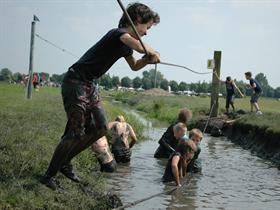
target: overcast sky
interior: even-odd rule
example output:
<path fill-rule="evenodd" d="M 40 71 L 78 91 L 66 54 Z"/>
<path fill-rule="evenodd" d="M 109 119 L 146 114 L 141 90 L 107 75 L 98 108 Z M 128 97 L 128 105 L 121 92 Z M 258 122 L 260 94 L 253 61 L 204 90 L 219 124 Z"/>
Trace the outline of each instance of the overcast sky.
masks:
<path fill-rule="evenodd" d="M 150 30 L 143 40 L 161 53 L 161 61 L 185 65 L 198 71 L 207 71 L 206 65 L 207 59 L 212 58 L 214 50 L 222 50 L 222 61 L 221 70 L 223 79 L 229 75 L 240 80 L 244 80 L 244 72 L 250 70 L 255 74 L 261 72 L 265 74 L 269 82 L 274 88 L 280 86 L 279 80 L 280 60 L 279 56 L 280 42 L 280 0 L 238 0 L 145 0 L 139 1 L 146 4 L 160 14 L 161 22 Z M 8 67 L 14 72 L 28 73 L 30 35 L 30 24 L 35 13 L 41 21 L 36 23 L 36 33 L 73 53 L 79 57 L 102 37 L 109 29 L 117 27 L 119 19 L 122 13 L 116 0 L 90 0 L 86 1 L 62 0 L 16 0 L 0 0 L 0 68 Z M 35 44 L 34 71 L 62 74 L 78 59 L 55 48 L 36 38 Z M 188 83 L 198 81 L 210 81 L 211 75 L 197 75 L 182 69 L 159 65 L 158 68 L 168 80 L 184 81 Z M 132 73 L 124 59 L 120 59 L 108 72 L 112 75 L 135 77 L 142 74 L 142 71 Z M 132 1 L 122 0 L 125 5 Z M 148 66 L 143 70 L 148 70 L 154 66 Z M 140 55 L 135 53 L 136 58 Z"/>

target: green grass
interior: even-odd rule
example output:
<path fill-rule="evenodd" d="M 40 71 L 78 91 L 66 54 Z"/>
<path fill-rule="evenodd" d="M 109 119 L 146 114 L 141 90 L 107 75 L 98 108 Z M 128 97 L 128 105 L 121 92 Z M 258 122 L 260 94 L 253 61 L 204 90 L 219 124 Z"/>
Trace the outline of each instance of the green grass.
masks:
<path fill-rule="evenodd" d="M 26 100 L 24 97 L 24 87 L 16 85 L 11 85 L 0 83 L 0 134 L 1 138 L 0 145 L 0 209 L 95 209 L 97 204 L 102 205 L 103 203 L 102 199 L 95 200 L 94 198 L 83 193 L 79 186 L 73 183 L 66 178 L 59 174 L 58 178 L 67 191 L 64 193 L 54 192 L 39 183 L 38 179 L 45 171 L 55 148 L 64 130 L 66 119 L 59 88 L 43 88 L 38 92 L 33 92 L 32 100 Z M 105 181 L 101 173 L 98 172 L 99 167 L 93 153 L 88 149 L 75 158 L 74 157 L 73 163 L 80 177 L 90 184 L 91 188 L 101 195 L 104 191 Z M 105 101 L 105 108 L 109 120 L 111 120 L 120 114 L 124 114 L 130 124 L 136 128 L 137 135 L 141 137 L 143 127 L 134 116 L 126 114 L 122 109 Z"/>
<path fill-rule="evenodd" d="M 192 110 L 193 114 L 193 121 L 194 121 L 204 116 L 205 118 L 205 114 L 209 113 L 210 107 L 210 98 L 208 97 L 175 96 L 165 97 L 158 97 L 144 96 L 140 94 L 136 95 L 122 93 L 122 95 L 117 93 L 117 98 L 113 93 L 112 96 L 130 105 L 134 108 L 145 113 L 148 117 L 158 119 L 158 120 L 170 123 L 176 119 L 178 112 L 181 108 L 186 107 Z M 274 132 L 279 132 L 280 116 L 280 101 L 275 99 L 264 98 L 260 98 L 259 103 L 260 107 L 264 114 L 258 118 L 253 114 L 247 114 L 239 121 L 236 123 L 244 123 L 254 125 L 254 126 L 265 127 Z M 251 111 L 250 110 L 250 96 L 242 99 L 235 99 L 235 104 L 236 110 L 242 109 L 247 112 Z M 219 112 L 224 114 L 225 110 L 225 99 L 220 97 L 219 102 Z"/>

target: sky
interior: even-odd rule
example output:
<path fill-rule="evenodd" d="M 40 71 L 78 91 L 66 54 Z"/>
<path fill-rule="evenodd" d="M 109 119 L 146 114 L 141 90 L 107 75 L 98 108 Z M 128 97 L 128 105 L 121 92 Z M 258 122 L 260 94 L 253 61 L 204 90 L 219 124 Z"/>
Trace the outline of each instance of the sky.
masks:
<path fill-rule="evenodd" d="M 149 30 L 147 36 L 143 37 L 143 41 L 161 53 L 161 61 L 183 65 L 201 72 L 207 71 L 207 60 L 212 58 L 215 50 L 222 51 L 221 74 L 222 79 L 229 75 L 238 80 L 245 80 L 244 71 L 251 71 L 256 74 L 261 72 L 265 74 L 270 85 L 275 88 L 280 86 L 279 80 L 280 60 L 280 0 L 156 0 L 138 0 L 146 4 L 159 14 L 161 19 L 160 23 Z M 41 21 L 36 23 L 36 33 L 63 48 L 78 56 L 76 57 L 68 54 L 57 49 L 36 37 L 34 52 L 34 71 L 45 72 L 52 74 L 62 74 L 80 57 L 106 33 L 111 29 L 117 27 L 122 12 L 116 0 L 20 0 L 0 0 L 0 69 L 7 67 L 13 72 L 28 73 L 31 23 L 34 13 Z M 211 75 L 198 75 L 179 68 L 158 65 L 158 69 L 169 80 L 183 81 L 188 83 L 200 81 L 211 81 Z M 108 73 L 122 77 L 127 76 L 131 78 L 142 75 L 143 70 L 153 69 L 155 65 L 150 65 L 137 72 L 132 72 L 123 58 L 114 64 Z M 125 6 L 132 1 L 122 0 Z M 140 58 L 140 54 L 134 53 L 135 57 Z"/>

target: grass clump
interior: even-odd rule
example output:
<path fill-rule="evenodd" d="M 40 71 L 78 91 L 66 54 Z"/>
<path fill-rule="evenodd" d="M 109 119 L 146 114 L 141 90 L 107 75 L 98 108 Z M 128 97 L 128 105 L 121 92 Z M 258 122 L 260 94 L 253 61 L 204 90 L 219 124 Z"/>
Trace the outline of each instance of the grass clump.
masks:
<path fill-rule="evenodd" d="M 99 197 L 104 194 L 106 181 L 99 171 L 99 166 L 96 159 L 90 149 L 86 150 L 73 159 L 73 164 L 78 174 L 88 185 L 95 195 L 86 195 L 78 184 L 73 183 L 59 173 L 58 178 L 66 192 L 52 191 L 39 183 L 39 178 L 46 170 L 55 148 L 63 133 L 66 122 L 66 116 L 63 107 L 59 88 L 41 88 L 39 92 L 33 92 L 32 100 L 26 100 L 24 96 L 24 87 L 17 85 L 11 85 L 0 83 L 0 134 L 1 138 L 0 143 L 0 209 L 106 209 L 106 203 Z M 122 113 L 132 125 L 137 128 L 137 134 L 140 135 L 143 130 L 143 125 L 133 116 L 129 116 L 117 107 L 105 101 L 105 108 L 109 121 Z"/>

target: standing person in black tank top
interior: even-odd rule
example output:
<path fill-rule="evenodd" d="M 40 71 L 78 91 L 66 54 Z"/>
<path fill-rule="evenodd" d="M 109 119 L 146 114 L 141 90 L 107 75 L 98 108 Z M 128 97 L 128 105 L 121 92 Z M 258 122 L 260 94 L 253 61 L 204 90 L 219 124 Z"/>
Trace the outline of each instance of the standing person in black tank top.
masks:
<path fill-rule="evenodd" d="M 235 83 L 231 78 L 229 75 L 227 78 L 226 76 L 226 81 L 222 81 L 220 80 L 221 83 L 225 84 L 226 88 L 226 95 L 227 93 L 226 98 L 226 113 L 230 112 L 229 111 L 229 108 L 230 104 L 233 110 L 234 111 L 235 111 L 234 100 L 235 93 L 235 89 L 237 89 L 238 88 Z M 244 95 L 241 95 L 241 97 L 244 97 Z"/>
<path fill-rule="evenodd" d="M 112 29 L 105 35 L 92 47 L 74 64 L 70 67 L 64 78 L 62 86 L 62 95 L 64 107 L 68 119 L 64 134 L 56 148 L 46 172 L 40 180 L 41 183 L 54 190 L 59 186 L 58 182 L 54 179 L 58 171 L 76 183 L 81 181 L 73 171 L 71 162 L 72 158 L 78 154 L 107 133 L 107 123 L 105 113 L 102 107 L 101 100 L 97 90 L 92 81 L 99 78 L 106 73 L 117 60 L 124 57 L 130 67 L 133 71 L 137 71 L 149 64 L 160 63 L 160 57 L 158 53 L 148 45 L 145 46 L 148 54 L 142 58 L 137 60 L 132 55 L 134 50 L 140 53 L 144 54 L 145 52 L 137 37 L 124 14 L 119 21 L 119 28 Z M 133 3 L 128 6 L 127 11 L 135 25 L 136 29 L 140 36 L 144 36 L 151 27 L 159 22 L 159 16 L 146 5 L 139 3 Z"/>

